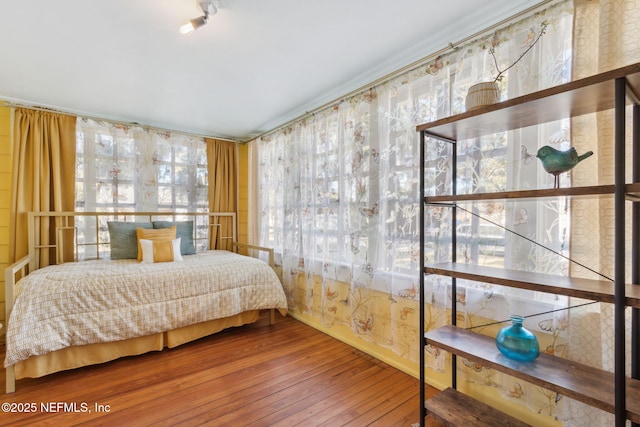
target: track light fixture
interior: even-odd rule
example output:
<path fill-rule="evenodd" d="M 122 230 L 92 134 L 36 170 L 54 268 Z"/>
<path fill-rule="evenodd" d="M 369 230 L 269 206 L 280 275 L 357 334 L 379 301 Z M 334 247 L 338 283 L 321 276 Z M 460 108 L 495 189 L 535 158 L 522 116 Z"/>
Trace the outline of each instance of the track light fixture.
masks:
<path fill-rule="evenodd" d="M 191 33 L 200 27 L 204 26 L 208 22 L 209 16 L 213 15 L 217 13 L 218 5 L 218 0 L 196 0 L 196 5 L 202 10 L 203 14 L 202 16 L 192 19 L 180 27 L 179 32 L 186 35 Z"/>

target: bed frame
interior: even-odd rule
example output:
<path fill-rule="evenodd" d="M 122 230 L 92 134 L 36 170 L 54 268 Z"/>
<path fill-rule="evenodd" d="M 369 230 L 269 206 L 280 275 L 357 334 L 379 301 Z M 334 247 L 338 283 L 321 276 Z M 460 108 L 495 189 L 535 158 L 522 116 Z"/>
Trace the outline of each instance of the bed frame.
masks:
<path fill-rule="evenodd" d="M 149 220 L 177 221 L 194 220 L 194 243 L 197 252 L 210 249 L 225 249 L 251 256 L 256 256 L 263 252 L 267 255 L 269 265 L 274 269 L 274 250 L 269 248 L 237 242 L 236 212 L 67 212 L 28 212 L 28 255 L 5 268 L 5 322 L 8 322 L 14 303 L 14 288 L 19 279 L 40 268 L 41 250 L 54 251 L 57 264 L 64 263 L 64 233 L 73 233 L 73 250 L 74 262 L 88 259 L 105 258 L 104 247 L 108 243 L 107 221 L 130 221 Z M 55 219 L 55 243 L 46 245 L 40 243 L 39 232 L 42 221 Z M 6 369 L 6 392 L 11 393 L 15 391 L 16 374 L 13 365 Z M 93 247 L 95 256 L 84 258 L 80 255 L 86 247 Z M 224 248 L 212 247 L 212 236 L 225 244 Z M 275 309 L 270 309 L 270 324 L 275 323 Z M 222 236 L 223 225 L 231 225 L 231 231 Z M 92 230 L 91 236 L 85 235 L 80 228 Z M 80 222 L 80 226 L 75 223 Z"/>

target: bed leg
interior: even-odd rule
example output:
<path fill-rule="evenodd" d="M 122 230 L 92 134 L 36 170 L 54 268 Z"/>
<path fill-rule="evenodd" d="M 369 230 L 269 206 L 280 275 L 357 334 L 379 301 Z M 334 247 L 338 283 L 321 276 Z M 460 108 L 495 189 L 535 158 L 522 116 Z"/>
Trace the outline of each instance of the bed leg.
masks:
<path fill-rule="evenodd" d="M 270 325 L 274 325 L 275 323 L 275 309 L 271 308 L 273 309 L 270 309 Z"/>
<path fill-rule="evenodd" d="M 6 393 L 14 393 L 15 391 L 15 372 L 14 367 L 13 365 L 6 368 Z"/>

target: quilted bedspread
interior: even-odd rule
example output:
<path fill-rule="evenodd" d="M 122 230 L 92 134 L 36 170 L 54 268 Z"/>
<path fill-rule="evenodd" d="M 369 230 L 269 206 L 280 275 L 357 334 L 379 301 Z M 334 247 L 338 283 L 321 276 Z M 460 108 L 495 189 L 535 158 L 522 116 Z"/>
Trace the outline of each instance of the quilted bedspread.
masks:
<path fill-rule="evenodd" d="M 275 308 L 286 314 L 287 302 L 280 280 L 268 264 L 260 260 L 225 251 L 208 251 L 194 255 L 185 256 L 182 262 L 144 264 L 134 260 L 102 260 L 86 261 L 46 267 L 33 272 L 17 283 L 15 303 L 8 323 L 5 366 L 10 366 L 33 355 L 39 355 L 70 346 L 121 340 L 153 334 L 201 322 L 230 316 L 249 310 Z"/>

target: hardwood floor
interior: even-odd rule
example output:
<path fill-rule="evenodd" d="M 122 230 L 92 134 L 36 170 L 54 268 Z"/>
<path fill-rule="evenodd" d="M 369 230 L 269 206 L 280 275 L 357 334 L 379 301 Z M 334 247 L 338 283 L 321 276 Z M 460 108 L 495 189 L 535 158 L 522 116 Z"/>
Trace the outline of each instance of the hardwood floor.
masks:
<path fill-rule="evenodd" d="M 268 316 L 265 312 L 257 323 L 233 329 L 175 348 L 51 375 L 41 379 L 25 379 L 17 382 L 17 392 L 3 395 L 2 401 L 17 409 L 28 409 L 32 403 L 35 412 L 27 413 L 0 413 L 0 425 L 23 426 L 30 425 L 85 426 L 148 426 L 202 425 L 219 426 L 410 426 L 419 419 L 419 384 L 418 380 L 292 318 L 276 315 L 276 325 L 268 325 Z M 435 389 L 429 389 L 427 395 L 436 393 Z M 441 425 L 430 420 L 427 425 Z M 4 369 L 1 379 L 4 386 Z"/>

